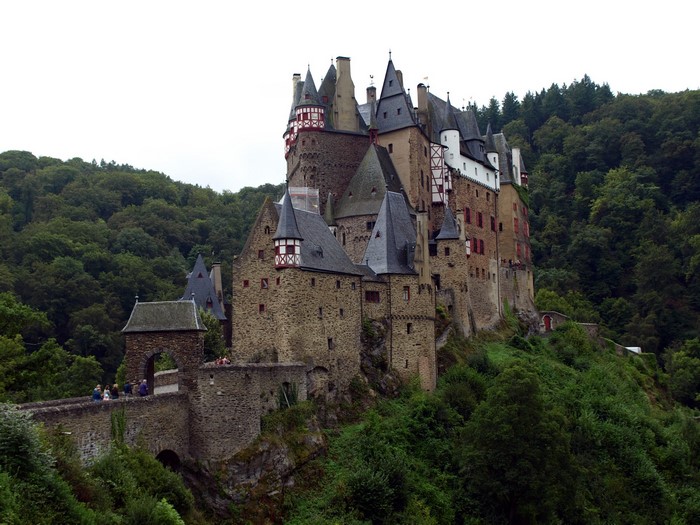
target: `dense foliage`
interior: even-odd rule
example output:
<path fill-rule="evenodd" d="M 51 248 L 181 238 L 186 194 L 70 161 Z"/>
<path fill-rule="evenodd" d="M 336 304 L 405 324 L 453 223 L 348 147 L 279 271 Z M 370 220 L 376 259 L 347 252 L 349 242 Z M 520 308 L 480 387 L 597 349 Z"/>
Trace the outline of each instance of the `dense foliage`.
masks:
<path fill-rule="evenodd" d="M 308 467 L 313 475 L 298 474 L 303 481 L 286 495 L 287 524 L 426 524 L 477 523 L 688 524 L 700 521 L 700 427 L 690 409 L 676 407 L 664 391 L 667 378 L 652 359 L 636 355 L 619 357 L 611 348 L 597 348 L 578 325 L 568 322 L 548 339 L 516 336 L 468 342 L 464 363 L 453 366 L 442 378 L 434 395 L 411 389 L 399 399 L 382 401 L 358 423 L 330 432 L 330 454 Z"/>
<path fill-rule="evenodd" d="M 19 150 L 0 153 L 0 311 L 18 310 L 0 321 L 0 345 L 9 349 L 14 357 L 13 362 L 0 362 L 0 399 L 23 401 L 88 394 L 96 380 L 92 364 L 98 364 L 97 381 L 111 382 L 124 354 L 121 332 L 137 296 L 143 301 L 180 299 L 189 273 L 199 252 L 208 264 L 221 261 L 223 275 L 230 275 L 232 256 L 239 253 L 264 197 L 279 198 L 283 187 L 270 185 L 219 194 L 211 189 L 175 182 L 161 173 L 135 169 L 131 166 L 40 157 Z M 40 364 L 50 359 L 60 359 L 62 367 L 79 367 L 88 378 L 70 385 L 54 385 L 50 391 L 23 375 L 15 374 L 11 382 L 3 379 L 8 367 L 16 371 L 31 368 L 47 385 L 52 374 Z M 31 323 L 9 321 L 27 315 Z M 230 294 L 230 281 L 224 278 L 225 291 Z M 78 358 L 97 360 L 86 363 Z"/>
<path fill-rule="evenodd" d="M 193 497 L 178 475 L 166 469 L 149 453 L 139 449 L 130 449 L 115 441 L 109 453 L 87 468 L 81 465 L 72 441 L 58 429 L 50 433 L 45 432 L 30 420 L 29 415 L 8 404 L 0 404 L 0 523 L 11 525 L 54 525 L 58 524 L 107 525 L 177 525 L 205 523 L 195 509 Z"/>
<path fill-rule="evenodd" d="M 581 321 L 601 322 L 610 337 L 628 346 L 639 346 L 658 355 L 700 335 L 700 91 L 675 93 L 651 92 L 645 95 L 613 95 L 607 85 L 599 86 L 586 76 L 562 88 L 555 84 L 536 93 L 527 93 L 522 101 L 509 92 L 500 105 L 495 99 L 477 112 L 483 129 L 489 121 L 495 130 L 503 130 L 511 145 L 521 147 L 528 167 L 530 185 L 529 200 L 538 305 L 547 309 L 556 309 Z"/>

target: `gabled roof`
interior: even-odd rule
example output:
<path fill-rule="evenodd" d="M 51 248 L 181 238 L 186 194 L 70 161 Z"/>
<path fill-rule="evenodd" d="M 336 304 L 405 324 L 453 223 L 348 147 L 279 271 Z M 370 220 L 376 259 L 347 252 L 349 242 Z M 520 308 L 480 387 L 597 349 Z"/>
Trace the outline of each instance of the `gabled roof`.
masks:
<path fill-rule="evenodd" d="M 376 115 L 379 134 L 416 125 L 413 112 L 413 107 L 400 82 L 392 61 L 389 61 L 380 97 L 378 102 Z"/>
<path fill-rule="evenodd" d="M 416 232 L 403 194 L 388 191 L 385 196 L 373 230 L 367 246 L 363 261 L 377 274 L 416 274 L 414 267 L 414 260 L 416 244 Z"/>
<path fill-rule="evenodd" d="M 288 188 L 286 188 L 285 191 L 280 209 L 278 210 L 279 218 L 277 229 L 275 235 L 273 236 L 273 240 L 284 239 L 303 239 L 299 231 L 291 199 Z"/>
<path fill-rule="evenodd" d="M 442 226 L 439 233 L 434 239 L 438 240 L 459 239 L 459 231 L 453 214 L 450 208 L 446 204 L 445 209 L 445 214 Z"/>
<path fill-rule="evenodd" d="M 350 181 L 338 204 L 335 214 L 336 219 L 355 216 L 368 215 L 376 215 L 379 211 L 385 195 L 386 191 L 401 192 L 401 181 L 386 148 L 371 143 L 354 176 Z"/>
<path fill-rule="evenodd" d="M 198 307 L 192 300 L 188 301 L 171 301 L 136 303 L 122 332 L 127 333 L 174 331 L 207 331 L 199 316 Z"/>
<path fill-rule="evenodd" d="M 358 275 L 359 273 L 355 266 L 329 229 L 323 217 L 317 213 L 294 209 L 293 213 L 301 241 L 301 261 L 300 268 L 312 271 Z M 283 204 L 274 204 L 278 214 L 282 213 Z"/>
<path fill-rule="evenodd" d="M 197 306 L 209 312 L 220 320 L 225 320 L 226 317 L 221 307 L 214 285 L 208 272 L 201 254 L 199 254 L 197 258 L 192 271 L 188 277 L 188 282 L 184 294 L 180 300 L 183 301 L 193 300 Z"/>

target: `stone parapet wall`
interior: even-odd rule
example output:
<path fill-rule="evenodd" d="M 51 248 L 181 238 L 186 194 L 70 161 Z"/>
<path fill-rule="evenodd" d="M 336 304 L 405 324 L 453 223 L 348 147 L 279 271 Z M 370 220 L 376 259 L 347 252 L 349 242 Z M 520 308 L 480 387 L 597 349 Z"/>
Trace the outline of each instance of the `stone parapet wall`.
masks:
<path fill-rule="evenodd" d="M 21 409 L 31 411 L 33 419 L 49 427 L 58 428 L 71 436 L 83 461 L 88 463 L 109 450 L 112 439 L 112 414 L 123 409 L 125 418 L 125 442 L 131 446 L 142 446 L 155 455 L 164 450 L 173 450 L 180 458 L 189 457 L 189 420 L 187 399 L 183 393 L 170 393 L 156 396 L 121 398 L 117 400 L 95 402 L 88 398 L 77 400 L 63 400 L 60 404 L 52 403 L 22 405 Z"/>

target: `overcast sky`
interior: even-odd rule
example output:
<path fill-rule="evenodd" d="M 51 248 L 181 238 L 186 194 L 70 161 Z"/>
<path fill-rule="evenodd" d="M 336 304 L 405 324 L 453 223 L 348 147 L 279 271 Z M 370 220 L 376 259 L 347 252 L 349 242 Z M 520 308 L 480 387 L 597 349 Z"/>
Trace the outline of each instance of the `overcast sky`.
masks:
<path fill-rule="evenodd" d="M 397 2 L 346 2 L 121 0 L 111 1 L 1 0 L 0 5 L 0 43 L 2 71 L 0 78 L 0 150 L 27 150 L 38 156 L 110 161 L 163 172 L 172 178 L 221 191 L 284 181 L 283 135 L 291 105 L 292 75 L 310 68 L 317 86 L 337 55 L 349 57 L 358 102 L 363 103 L 371 74 L 380 89 L 391 50 L 394 66 L 403 72 L 405 86 L 413 95 L 418 82 L 429 84 L 431 92 L 444 100 L 448 91 L 455 107 L 471 102 L 481 106 L 512 91 L 521 99 L 527 92 L 580 80 L 586 73 L 597 84 L 607 83 L 614 93 L 640 94 L 655 89 L 673 92 L 699 88 L 697 20 L 700 4 L 678 0 L 659 2 L 592 0 L 573 2 L 529 0 L 419 2 L 420 9 Z"/>

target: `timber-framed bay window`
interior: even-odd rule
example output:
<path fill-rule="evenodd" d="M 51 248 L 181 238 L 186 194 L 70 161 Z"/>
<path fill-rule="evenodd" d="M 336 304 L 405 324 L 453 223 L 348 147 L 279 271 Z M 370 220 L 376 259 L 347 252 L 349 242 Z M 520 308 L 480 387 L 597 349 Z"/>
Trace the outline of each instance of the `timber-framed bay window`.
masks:
<path fill-rule="evenodd" d="M 300 266 L 301 261 L 300 258 L 300 240 L 296 239 L 280 239 L 275 241 L 275 267 L 295 267 Z"/>

